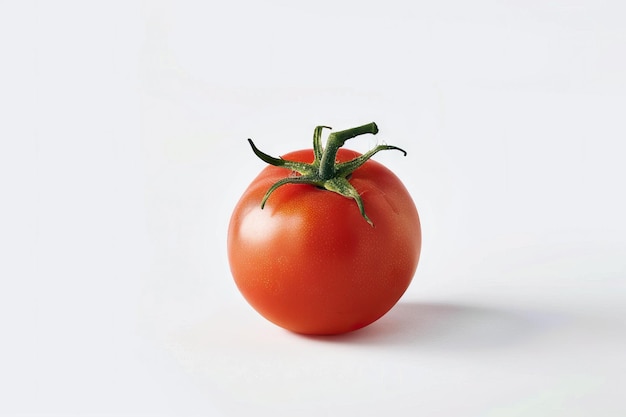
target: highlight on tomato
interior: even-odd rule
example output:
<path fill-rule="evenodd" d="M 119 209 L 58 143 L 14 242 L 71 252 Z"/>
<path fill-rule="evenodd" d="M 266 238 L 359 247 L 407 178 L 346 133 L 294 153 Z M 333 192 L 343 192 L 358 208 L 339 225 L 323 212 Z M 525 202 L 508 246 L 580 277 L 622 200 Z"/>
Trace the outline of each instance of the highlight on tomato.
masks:
<path fill-rule="evenodd" d="M 315 127 L 313 138 L 313 149 L 295 151 L 278 158 L 263 153 L 248 139 L 254 153 L 268 164 L 250 184 L 234 208 L 228 229 L 227 250 L 232 275 L 241 294 L 258 313 L 275 324 L 296 333 L 315 335 L 339 334 L 359 329 L 372 323 L 388 312 L 406 291 L 416 271 L 421 249 L 421 229 L 419 215 L 411 196 L 398 177 L 383 165 L 370 158 L 381 150 L 397 150 L 406 154 L 405 150 L 389 145 L 379 145 L 363 154 L 342 147 L 347 140 L 361 135 L 378 133 L 377 124 L 369 124 L 329 134 L 324 148 L 321 137 L 324 126 Z"/>

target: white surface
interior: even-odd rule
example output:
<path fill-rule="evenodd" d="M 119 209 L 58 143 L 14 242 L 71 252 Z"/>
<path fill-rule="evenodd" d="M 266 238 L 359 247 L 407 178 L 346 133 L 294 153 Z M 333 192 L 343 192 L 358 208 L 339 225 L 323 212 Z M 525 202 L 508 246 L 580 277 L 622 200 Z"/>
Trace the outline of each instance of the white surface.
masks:
<path fill-rule="evenodd" d="M 2 201 L 0 208 L 0 416 L 230 416 L 234 415 L 309 416 L 604 416 L 626 416 L 626 259 L 624 140 L 626 136 L 626 7 L 619 1 L 510 1 L 376 2 L 317 1 L 300 4 L 278 0 L 267 2 L 153 1 L 73 2 L 0 2 L 0 178 Z M 356 139 L 351 147 L 364 151 L 378 140 L 404 147 L 410 154 L 381 153 L 375 158 L 394 169 L 411 191 L 422 217 L 424 241 L 421 265 L 407 294 L 387 316 L 362 331 L 333 339 L 299 337 L 268 324 L 247 306 L 232 284 L 225 255 L 225 234 L 230 211 L 246 185 L 262 167 L 244 140 L 252 136 L 261 148 L 274 155 L 309 146 L 315 124 L 344 128 L 376 120 L 382 132 L 376 137 Z"/>

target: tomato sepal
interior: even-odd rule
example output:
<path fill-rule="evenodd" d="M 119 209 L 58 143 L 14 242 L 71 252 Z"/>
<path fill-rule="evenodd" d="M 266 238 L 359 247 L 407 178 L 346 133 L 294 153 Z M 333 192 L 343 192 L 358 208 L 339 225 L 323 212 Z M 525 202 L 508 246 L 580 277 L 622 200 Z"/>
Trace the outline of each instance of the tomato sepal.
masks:
<path fill-rule="evenodd" d="M 322 146 L 321 136 L 323 129 L 331 127 L 325 126 L 318 126 L 314 129 L 313 142 L 314 161 L 310 163 L 288 160 L 281 157 L 273 157 L 259 150 L 250 138 L 248 141 L 255 155 L 268 164 L 287 169 L 296 174 L 284 178 L 276 182 L 268 189 L 261 202 L 261 208 L 264 208 L 266 203 L 270 196 L 277 188 L 289 184 L 309 184 L 341 195 L 354 200 L 363 218 L 373 227 L 373 223 L 366 214 L 363 201 L 359 193 L 349 181 L 349 177 L 353 172 L 364 164 L 375 154 L 384 150 L 399 150 L 406 156 L 407 152 L 399 147 L 388 145 L 378 145 L 369 151 L 347 162 L 337 163 L 336 158 L 338 150 L 350 139 L 365 134 L 378 134 L 378 126 L 373 122 L 353 128 L 331 133 L 327 139 L 326 148 Z"/>

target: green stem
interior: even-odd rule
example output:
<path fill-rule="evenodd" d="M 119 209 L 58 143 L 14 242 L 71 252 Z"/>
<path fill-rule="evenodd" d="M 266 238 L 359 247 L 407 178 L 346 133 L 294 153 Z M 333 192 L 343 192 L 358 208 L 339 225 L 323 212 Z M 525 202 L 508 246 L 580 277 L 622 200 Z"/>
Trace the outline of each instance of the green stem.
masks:
<path fill-rule="evenodd" d="M 314 131 L 313 139 L 314 163 L 306 163 L 273 157 L 259 150 L 255 145 L 252 140 L 248 139 L 250 145 L 254 153 L 262 160 L 268 164 L 286 169 L 298 174 L 283 178 L 272 185 L 262 199 L 261 208 L 263 208 L 270 195 L 278 188 L 288 184 L 308 184 L 334 192 L 355 201 L 363 218 L 373 227 L 373 221 L 366 215 L 364 202 L 358 192 L 350 183 L 348 179 L 349 175 L 364 164 L 376 153 L 383 150 L 398 150 L 407 155 L 405 151 L 397 147 L 389 145 L 379 145 L 364 154 L 346 162 L 336 163 L 336 157 L 338 150 L 347 140 L 363 134 L 378 134 L 378 127 L 374 122 L 350 129 L 332 133 L 328 137 L 325 149 L 322 148 L 321 139 L 322 130 L 327 126 L 317 126 Z"/>
<path fill-rule="evenodd" d="M 348 140 L 357 136 L 365 134 L 378 134 L 378 127 L 373 121 L 372 123 L 349 129 L 332 133 L 328 137 L 326 145 L 321 158 L 319 169 L 319 177 L 323 180 L 327 180 L 333 178 L 335 175 L 335 161 L 338 150 Z"/>

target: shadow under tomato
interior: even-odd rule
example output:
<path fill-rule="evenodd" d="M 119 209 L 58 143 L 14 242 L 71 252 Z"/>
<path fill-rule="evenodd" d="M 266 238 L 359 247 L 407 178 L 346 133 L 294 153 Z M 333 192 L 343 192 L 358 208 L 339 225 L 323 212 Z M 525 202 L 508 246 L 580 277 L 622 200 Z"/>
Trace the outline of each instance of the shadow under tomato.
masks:
<path fill-rule="evenodd" d="M 528 310 L 511 310 L 492 307 L 444 303 L 400 302 L 386 315 L 371 325 L 350 333 L 332 336 L 302 336 L 310 339 L 330 343 L 349 343 L 369 345 L 413 345 L 432 348 L 461 350 L 497 348 L 521 343 L 564 322 L 564 317 L 553 313 Z"/>

